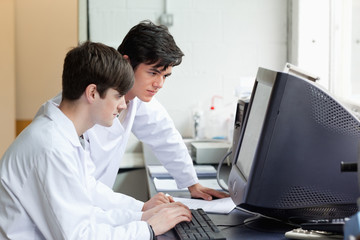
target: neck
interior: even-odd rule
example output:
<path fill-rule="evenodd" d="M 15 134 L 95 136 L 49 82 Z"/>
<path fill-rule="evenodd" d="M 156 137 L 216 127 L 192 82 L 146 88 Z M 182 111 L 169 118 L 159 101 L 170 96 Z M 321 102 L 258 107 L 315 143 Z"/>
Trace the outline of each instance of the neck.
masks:
<path fill-rule="evenodd" d="M 125 93 L 125 99 L 126 103 L 127 103 L 135 98 L 135 95 L 131 93 L 131 89 L 126 95 Z"/>
<path fill-rule="evenodd" d="M 72 101 L 66 100 L 62 100 L 59 107 L 62 112 L 72 121 L 76 130 L 78 136 L 81 136 L 83 133 L 94 125 L 89 119 L 88 115 L 88 111 L 86 107 L 81 103 L 81 98 L 78 100 Z"/>

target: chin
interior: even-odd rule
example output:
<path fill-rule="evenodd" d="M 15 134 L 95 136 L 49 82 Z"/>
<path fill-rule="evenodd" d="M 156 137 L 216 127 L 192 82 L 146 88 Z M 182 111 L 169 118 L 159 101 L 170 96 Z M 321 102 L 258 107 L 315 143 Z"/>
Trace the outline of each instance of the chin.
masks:
<path fill-rule="evenodd" d="M 150 102 L 151 101 L 153 97 L 142 97 L 138 99 L 142 100 L 140 101 L 146 102 Z"/>
<path fill-rule="evenodd" d="M 104 123 L 103 122 L 102 126 L 107 127 L 111 127 L 113 125 L 113 121 L 110 122 Z"/>

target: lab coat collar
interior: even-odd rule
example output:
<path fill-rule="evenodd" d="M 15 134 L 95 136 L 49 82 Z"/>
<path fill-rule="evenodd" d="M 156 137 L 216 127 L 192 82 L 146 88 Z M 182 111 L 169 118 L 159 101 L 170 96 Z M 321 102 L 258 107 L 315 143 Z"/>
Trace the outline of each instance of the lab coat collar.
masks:
<path fill-rule="evenodd" d="M 52 101 L 49 101 L 45 103 L 44 115 L 51 119 L 55 124 L 59 126 L 59 128 L 63 130 L 62 132 L 71 143 L 72 144 L 76 147 L 81 147 L 81 144 L 74 125 L 72 121 L 59 109 L 58 105 L 53 103 Z"/>

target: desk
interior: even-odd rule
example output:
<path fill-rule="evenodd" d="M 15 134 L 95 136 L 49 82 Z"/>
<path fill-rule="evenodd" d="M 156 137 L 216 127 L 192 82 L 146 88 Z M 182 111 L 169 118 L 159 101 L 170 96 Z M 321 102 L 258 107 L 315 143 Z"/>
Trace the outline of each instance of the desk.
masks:
<path fill-rule="evenodd" d="M 217 226 L 218 225 L 222 232 L 225 237 L 229 240 L 236 240 L 240 239 L 253 240 L 277 240 L 281 239 L 285 240 L 288 239 L 284 236 L 285 230 L 276 232 L 273 231 L 273 229 L 268 231 L 262 231 L 256 230 L 244 225 L 244 221 L 253 215 L 244 212 L 237 209 L 235 209 L 227 215 L 223 214 L 207 214 Z M 146 169 L 148 189 L 150 197 L 155 195 L 157 192 L 152 178 L 151 178 L 147 168 Z M 170 240 L 177 239 L 175 234 L 172 230 L 158 237 L 159 240 Z M 221 169 L 220 177 L 227 181 L 227 176 L 230 171 L 230 167 L 224 165 Z M 189 191 L 180 192 L 168 192 L 172 195 L 176 197 L 190 197 Z M 145 166 L 149 165 L 160 164 L 150 160 L 150 161 L 145 158 Z"/>
<path fill-rule="evenodd" d="M 139 200 L 143 201 L 147 201 L 149 195 L 147 191 L 145 172 L 144 165 L 144 160 L 143 153 L 137 152 L 126 152 L 121 163 L 113 188 L 114 192 L 119 192 L 133 197 Z M 128 184 L 130 182 L 133 184 Z"/>

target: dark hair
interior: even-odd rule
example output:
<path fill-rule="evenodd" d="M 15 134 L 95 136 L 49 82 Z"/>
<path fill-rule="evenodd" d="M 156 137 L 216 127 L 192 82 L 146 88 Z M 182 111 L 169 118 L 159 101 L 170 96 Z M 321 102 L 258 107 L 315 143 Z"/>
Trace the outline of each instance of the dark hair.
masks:
<path fill-rule="evenodd" d="M 129 62 L 122 57 L 122 55 L 113 48 L 100 43 L 96 43 L 88 41 L 69 51 L 66 56 L 64 61 L 62 79 L 62 99 L 74 100 L 78 99 L 83 93 L 89 84 L 95 84 L 101 98 L 105 98 L 105 92 L 110 88 L 117 90 L 121 95 L 125 95 L 131 88 L 134 82 L 134 73 Z"/>
<path fill-rule="evenodd" d="M 154 25 L 151 21 L 147 20 L 142 22 L 130 29 L 130 30 L 119 47 L 118 50 L 121 54 L 129 56 L 131 64 L 134 70 L 140 63 L 151 64 L 156 64 L 155 67 L 159 67 L 163 66 L 165 70 L 169 66 L 176 66 L 180 64 L 184 55 L 180 48 L 176 44 L 172 36 L 169 32 L 167 27 L 162 25 Z"/>

